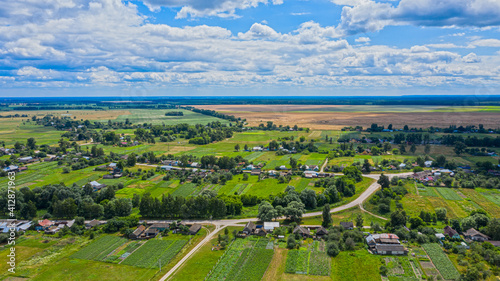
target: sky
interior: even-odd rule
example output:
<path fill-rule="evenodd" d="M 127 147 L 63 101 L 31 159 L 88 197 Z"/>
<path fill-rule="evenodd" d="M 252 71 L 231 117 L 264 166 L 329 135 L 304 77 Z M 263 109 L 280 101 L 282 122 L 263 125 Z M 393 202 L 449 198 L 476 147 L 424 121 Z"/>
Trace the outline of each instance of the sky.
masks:
<path fill-rule="evenodd" d="M 500 0 L 205 0 L 153 0 L 131 1 L 109 0 L 0 0 L 0 97 L 41 96 L 239 96 L 258 95 L 280 96 L 419 95 L 461 94 L 476 95 L 500 95 Z"/>

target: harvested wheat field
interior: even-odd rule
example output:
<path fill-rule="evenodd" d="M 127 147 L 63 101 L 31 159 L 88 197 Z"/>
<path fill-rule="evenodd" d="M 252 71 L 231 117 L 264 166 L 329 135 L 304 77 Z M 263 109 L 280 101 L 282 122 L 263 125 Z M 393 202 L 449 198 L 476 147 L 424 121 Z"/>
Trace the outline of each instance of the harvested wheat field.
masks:
<path fill-rule="evenodd" d="M 195 105 L 195 107 L 217 111 L 246 119 L 249 125 L 255 126 L 263 122 L 272 121 L 278 125 L 296 125 L 318 130 L 340 129 L 346 126 L 355 126 L 359 125 L 365 127 L 369 126 L 373 123 L 386 126 L 392 124 L 396 127 L 407 125 L 411 127 L 425 127 L 434 126 L 443 127 L 451 125 L 475 125 L 482 124 L 487 128 L 497 128 L 500 123 L 500 113 L 495 110 L 486 110 L 482 107 L 477 107 L 472 110 L 469 106 L 467 111 L 461 111 L 462 107 L 414 106 L 371 106 L 329 105 Z"/>

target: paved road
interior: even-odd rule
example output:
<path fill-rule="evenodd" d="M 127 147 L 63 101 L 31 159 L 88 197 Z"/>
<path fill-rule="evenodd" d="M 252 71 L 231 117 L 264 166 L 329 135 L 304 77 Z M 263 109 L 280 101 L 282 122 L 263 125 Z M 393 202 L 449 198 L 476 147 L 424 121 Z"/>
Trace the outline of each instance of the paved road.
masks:
<path fill-rule="evenodd" d="M 191 223 L 212 224 L 216 225 L 216 229 L 212 232 L 187 254 L 168 272 L 159 281 L 165 281 L 187 260 L 202 246 L 213 238 L 216 233 L 227 226 L 242 226 L 241 223 L 252 221 L 258 221 L 258 218 L 248 218 L 246 219 L 234 219 L 212 220 L 190 220 L 185 222 Z M 339 212 L 359 205 L 363 211 L 368 212 L 362 207 L 363 202 L 379 189 L 380 185 L 375 181 L 356 199 L 344 205 L 331 209 L 331 213 Z M 303 214 L 303 217 L 309 217 L 322 215 L 322 211 Z M 377 180 L 380 178 L 380 174 L 369 174 L 363 176 Z M 387 174 L 388 177 L 410 175 L 414 173 L 410 172 L 409 173 Z M 385 219 L 385 218 L 372 214 L 373 215 L 380 218 Z M 149 222 L 161 222 L 159 221 L 148 221 Z"/>

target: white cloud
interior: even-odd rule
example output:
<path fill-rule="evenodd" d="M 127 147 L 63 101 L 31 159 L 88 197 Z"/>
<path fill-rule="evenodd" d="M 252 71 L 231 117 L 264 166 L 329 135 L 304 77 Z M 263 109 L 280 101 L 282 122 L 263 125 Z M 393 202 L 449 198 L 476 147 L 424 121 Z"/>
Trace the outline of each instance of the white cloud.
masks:
<path fill-rule="evenodd" d="M 355 41 L 355 42 L 362 43 L 368 43 L 372 40 L 368 37 L 358 37 L 360 38 L 356 38 Z"/>
<path fill-rule="evenodd" d="M 312 13 L 308 12 L 293 12 L 289 14 L 295 16 L 309 15 Z"/>
<path fill-rule="evenodd" d="M 481 62 L 481 59 L 474 53 L 469 53 L 469 54 L 463 57 L 463 61 L 467 63 L 476 63 Z"/>
<path fill-rule="evenodd" d="M 470 46 L 485 47 L 500 47 L 500 40 L 498 39 L 483 39 L 479 40 L 476 40 L 470 43 Z"/>
<path fill-rule="evenodd" d="M 448 50 L 452 46 L 416 46 L 404 48 L 364 44 L 351 45 L 344 39 L 338 39 L 341 35 L 338 28 L 327 26 L 311 21 L 303 23 L 294 31 L 282 34 L 265 23 L 255 23 L 245 32 L 234 34 L 228 29 L 216 26 L 199 25 L 180 27 L 150 23 L 138 11 L 136 6 L 115 0 L 95 0 L 89 4 L 78 0 L 63 2 L 58 9 L 54 0 L 49 8 L 39 10 L 40 18 L 33 19 L 36 23 L 13 20 L 10 25 L 0 25 L 0 61 L 10 78 L 0 77 L 1 87 L 89 87 L 93 86 L 124 87 L 141 85 L 158 87 L 173 86 L 193 87 L 232 86 L 240 88 L 286 86 L 328 87 L 337 86 L 358 88 L 367 87 L 409 87 L 447 85 L 468 85 L 473 81 L 499 86 L 500 53 L 490 56 L 471 54 L 463 56 Z M 475 38 L 471 39 L 477 46 L 497 44 L 487 39 Z M 36 10 L 27 10 L 9 10 L 10 16 L 28 14 Z M 354 40 L 359 43 L 370 42 L 368 37 L 361 37 Z"/>
<path fill-rule="evenodd" d="M 152 11 L 159 11 L 161 7 L 178 8 L 182 9 L 177 13 L 176 18 L 199 17 L 204 17 L 211 16 L 227 18 L 228 17 L 238 17 L 236 14 L 236 10 L 240 10 L 257 7 L 260 4 L 265 4 L 280 5 L 284 1 L 280 0 L 204 0 L 143 0 L 144 4 Z"/>
<path fill-rule="evenodd" d="M 357 0 L 353 1 L 343 0 L 332 0 L 333 3 L 343 6 L 341 22 L 338 27 L 341 32 L 346 35 L 378 31 L 389 25 L 402 25 L 435 26 L 446 27 L 450 26 L 471 27 L 481 27 L 500 26 L 500 1 L 494 0 L 401 0 L 396 7 L 386 2 L 378 2 L 371 0 Z"/>

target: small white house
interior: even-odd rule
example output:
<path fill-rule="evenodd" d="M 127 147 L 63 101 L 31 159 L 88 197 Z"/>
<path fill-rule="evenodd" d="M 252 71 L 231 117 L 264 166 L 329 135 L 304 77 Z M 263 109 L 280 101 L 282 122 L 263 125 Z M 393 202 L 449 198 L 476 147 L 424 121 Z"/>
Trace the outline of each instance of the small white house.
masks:
<path fill-rule="evenodd" d="M 276 228 L 279 228 L 280 227 L 280 223 L 278 222 L 264 222 L 263 228 L 267 231 L 272 231 Z"/>
<path fill-rule="evenodd" d="M 433 162 L 434 161 L 426 161 L 424 162 L 425 166 L 426 167 L 431 167 Z"/>

